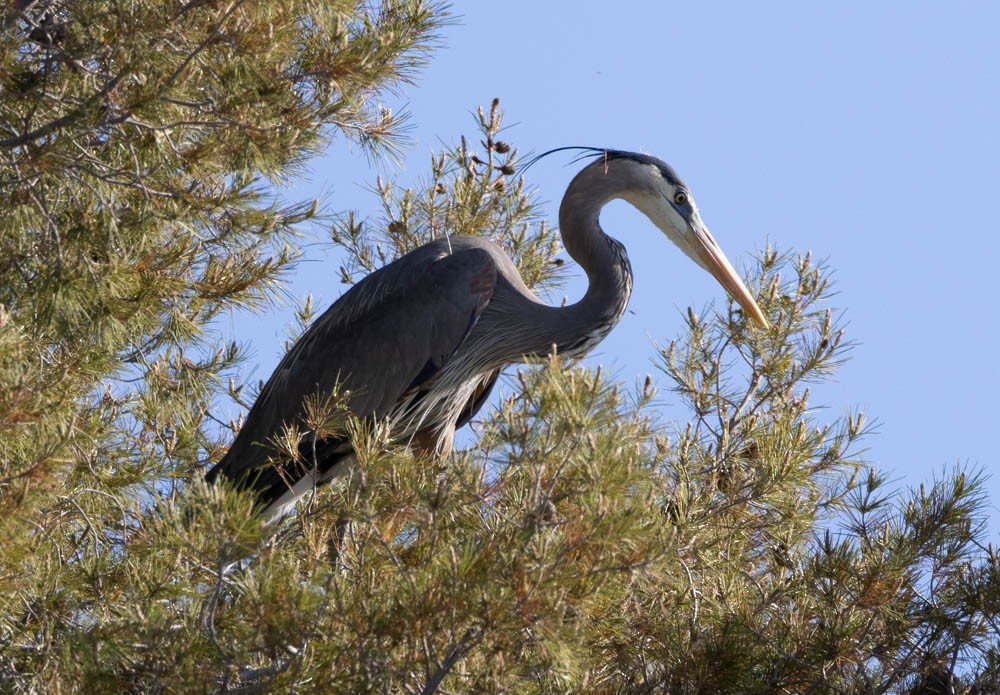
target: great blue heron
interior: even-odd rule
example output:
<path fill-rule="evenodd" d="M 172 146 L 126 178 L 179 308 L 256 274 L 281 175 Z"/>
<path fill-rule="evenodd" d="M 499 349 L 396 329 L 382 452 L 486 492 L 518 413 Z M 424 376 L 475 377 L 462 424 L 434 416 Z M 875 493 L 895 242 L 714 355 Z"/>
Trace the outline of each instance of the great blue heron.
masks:
<path fill-rule="evenodd" d="M 758 325 L 768 326 L 764 315 L 702 221 L 689 190 L 669 165 L 651 156 L 623 151 L 584 149 L 596 157 L 571 180 L 558 211 L 563 246 L 588 274 L 589 286 L 582 300 L 562 308 L 545 305 L 531 292 L 506 254 L 495 244 L 483 238 L 459 236 L 431 241 L 362 279 L 318 318 L 285 356 L 260 393 L 229 451 L 206 477 L 211 482 L 221 475 L 255 492 L 265 519 L 278 518 L 299 495 L 340 475 L 354 454 L 350 440 L 342 436 L 304 443 L 297 461 L 277 462 L 271 440 L 290 424 L 303 428 L 304 399 L 340 388 L 346 391 L 349 410 L 360 418 L 388 418 L 395 439 L 443 456 L 450 451 L 455 430 L 473 417 L 490 393 L 504 365 L 536 359 L 552 352 L 568 357 L 584 354 L 598 344 L 621 318 L 632 290 L 632 271 L 623 245 L 603 232 L 598 221 L 601 208 L 613 199 L 624 199 L 643 213 L 690 258 L 710 272 Z"/>

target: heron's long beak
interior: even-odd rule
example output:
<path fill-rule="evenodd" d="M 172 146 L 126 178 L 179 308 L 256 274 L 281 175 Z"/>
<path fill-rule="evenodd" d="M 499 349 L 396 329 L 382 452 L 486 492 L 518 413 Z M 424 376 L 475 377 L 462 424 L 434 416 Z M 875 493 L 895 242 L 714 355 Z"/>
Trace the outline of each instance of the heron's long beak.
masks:
<path fill-rule="evenodd" d="M 753 297 L 708 230 L 699 219 L 692 226 L 692 245 L 700 262 L 726 290 L 732 298 L 738 302 L 745 312 L 764 328 L 768 328 L 769 324 Z"/>

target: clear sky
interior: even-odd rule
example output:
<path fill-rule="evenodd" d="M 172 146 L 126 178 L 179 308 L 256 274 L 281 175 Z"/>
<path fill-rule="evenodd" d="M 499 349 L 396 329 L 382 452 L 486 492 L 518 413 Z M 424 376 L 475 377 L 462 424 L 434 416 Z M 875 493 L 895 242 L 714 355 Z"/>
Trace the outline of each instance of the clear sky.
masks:
<path fill-rule="evenodd" d="M 955 462 L 996 470 L 1000 373 L 996 354 L 1000 340 L 996 302 L 1000 188 L 1000 5 L 994 2 L 667 2 L 663 0 L 610 3 L 502 1 L 456 3 L 457 23 L 443 31 L 442 46 L 416 83 L 386 103 L 411 112 L 413 128 L 402 165 L 375 167 L 342 141 L 332 143 L 332 158 L 314 161 L 306 178 L 283 192 L 290 200 L 325 192 L 332 210 L 376 214 L 376 199 L 366 189 L 378 174 L 423 177 L 431 152 L 462 134 L 474 135 L 473 108 L 499 96 L 507 115 L 508 138 L 526 152 L 568 145 L 589 145 L 646 152 L 670 162 L 690 186 L 708 226 L 737 268 L 769 242 L 784 250 L 811 251 L 834 267 L 837 295 L 831 305 L 846 311 L 847 337 L 858 344 L 834 384 L 813 390 L 812 406 L 824 406 L 832 417 L 858 407 L 880 424 L 868 442 L 868 458 L 907 486 L 930 480 Z M 629 383 L 653 373 L 654 340 L 662 343 L 682 333 L 684 308 L 724 302 L 723 290 L 704 272 L 685 259 L 644 217 L 618 202 L 601 217 L 604 228 L 628 246 L 636 276 L 633 298 L 624 320 L 590 357 Z M 266 378 L 278 361 L 293 309 L 291 303 L 250 322 L 234 316 L 234 332 L 255 350 L 254 378 Z M 341 294 L 333 259 L 317 249 L 295 272 L 290 291 L 298 299 L 311 292 L 321 309 Z M 559 198 L 577 168 L 553 157 L 529 171 L 553 223 Z M 1000 538 L 1000 475 L 989 480 L 994 543 Z M 568 286 L 571 301 L 581 285 Z"/>

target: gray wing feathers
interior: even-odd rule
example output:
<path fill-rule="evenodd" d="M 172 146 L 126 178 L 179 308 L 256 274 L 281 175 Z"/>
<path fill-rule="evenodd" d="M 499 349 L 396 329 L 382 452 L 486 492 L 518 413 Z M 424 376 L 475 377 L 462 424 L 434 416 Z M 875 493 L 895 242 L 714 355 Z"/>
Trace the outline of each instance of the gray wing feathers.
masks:
<path fill-rule="evenodd" d="M 496 284 L 497 266 L 492 254 L 482 247 L 460 248 L 450 255 L 439 245 L 432 245 L 402 258 L 371 275 L 343 295 L 306 332 L 284 358 L 262 390 L 228 453 L 208 474 L 209 481 L 221 474 L 236 481 L 265 465 L 273 450 L 265 444 L 287 424 L 301 417 L 303 400 L 312 394 L 330 394 L 336 384 L 351 391 L 349 406 L 357 417 L 385 417 L 402 394 L 417 383 L 433 376 L 458 350 L 491 297 Z"/>

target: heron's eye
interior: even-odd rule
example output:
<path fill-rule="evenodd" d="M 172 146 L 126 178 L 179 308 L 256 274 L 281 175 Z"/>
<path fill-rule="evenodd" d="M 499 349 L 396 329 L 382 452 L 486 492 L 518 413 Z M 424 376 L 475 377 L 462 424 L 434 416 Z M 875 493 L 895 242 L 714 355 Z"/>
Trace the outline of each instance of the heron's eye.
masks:
<path fill-rule="evenodd" d="M 686 203 L 688 199 L 687 195 L 681 191 L 677 191 L 674 196 L 674 203 L 678 205 L 682 205 Z"/>

